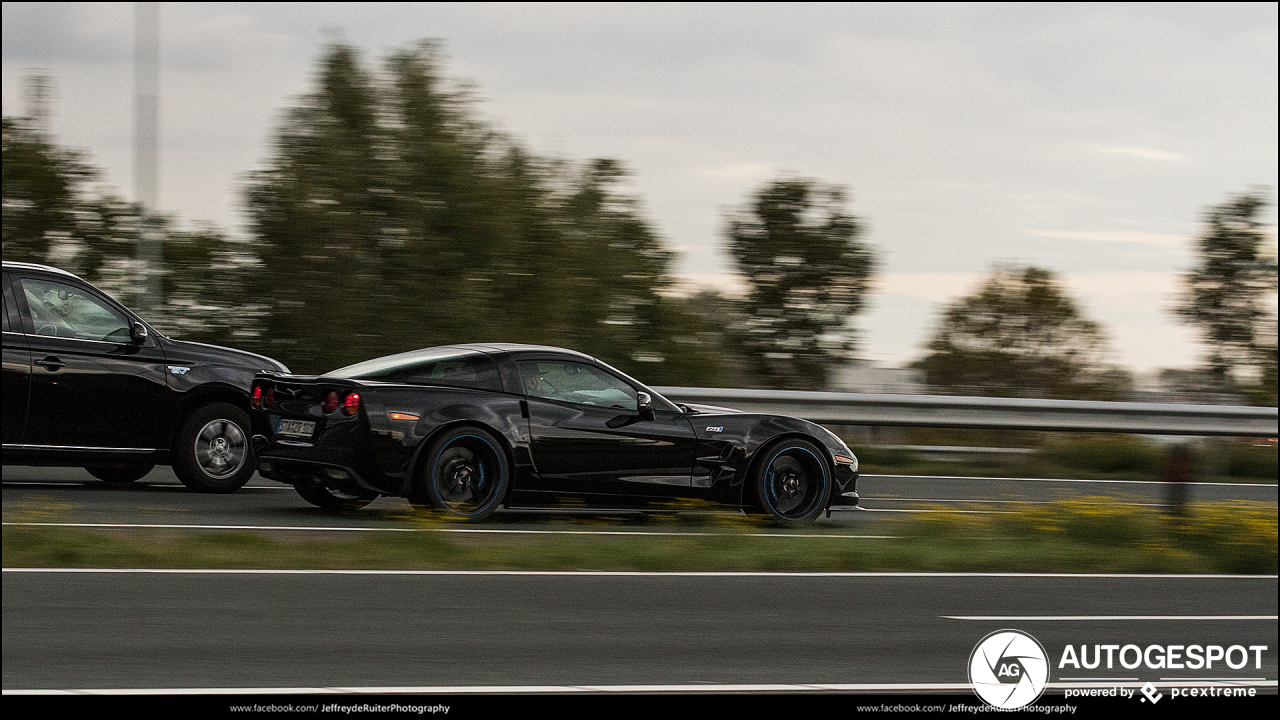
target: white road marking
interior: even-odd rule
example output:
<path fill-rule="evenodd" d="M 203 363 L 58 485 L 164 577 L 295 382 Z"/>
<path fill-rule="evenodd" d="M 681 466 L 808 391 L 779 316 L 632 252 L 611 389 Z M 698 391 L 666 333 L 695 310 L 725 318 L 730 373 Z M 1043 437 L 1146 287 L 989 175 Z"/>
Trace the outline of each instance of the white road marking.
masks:
<path fill-rule="evenodd" d="M 2 694 L 85 694 L 89 695 L 184 694 L 489 694 L 495 695 L 518 694 L 684 693 L 877 692 L 896 691 L 937 692 L 954 692 L 972 689 L 970 685 L 942 684 L 655 684 L 651 685 L 449 686 L 326 687 L 306 688 L 199 688 L 40 690 L 4 690 Z"/>
<path fill-rule="evenodd" d="M 1058 616 L 940 616 L 945 619 L 987 621 L 1013 622 L 1030 621 L 1169 621 L 1265 620 L 1274 621 L 1278 619 L 1278 615 L 1100 615 L 1096 616 L 1074 615 L 1060 615 Z"/>
<path fill-rule="evenodd" d="M 667 571 L 519 570 L 397 570 L 375 569 L 247 569 L 225 568 L 64 568 L 4 567 L 3 573 L 129 574 L 194 574 L 293 575 L 380 575 L 555 576 L 664 577 L 806 577 L 829 578 L 953 578 L 976 577 L 1009 578 L 1083 578 L 1106 579 L 1212 579 L 1275 580 L 1278 576 L 1173 574 L 1163 575 L 1128 573 L 1055 573 L 975 572 L 866 572 L 713 571 Z"/>
<path fill-rule="evenodd" d="M 935 479 L 948 480 L 1018 481 L 1032 482 L 1100 484 L 1133 484 L 1147 486 L 1175 484 L 1194 486 L 1223 486 L 1232 487 L 1236 486 L 1249 487 L 1277 488 L 1277 483 L 1244 483 L 1199 481 L 1180 483 L 1170 483 L 1166 481 L 1150 480 L 1088 479 L 1007 477 L 967 476 L 916 475 L 870 474 L 860 474 L 860 479 L 873 478 L 885 478 L 927 480 Z"/>
<path fill-rule="evenodd" d="M 990 504 L 995 505 L 1003 504 L 1016 505 L 1052 505 L 1058 501 L 1001 500 L 989 499 L 934 498 L 908 498 L 888 496 L 871 496 L 863 495 L 861 501 L 892 502 L 950 503 L 962 503 L 980 505 Z M 1127 506 L 1167 507 L 1168 503 L 1122 503 Z M 1120 498 L 1107 497 L 1108 501 L 1113 503 Z"/>
<path fill-rule="evenodd" d="M 966 510 L 949 508 L 937 509 L 900 509 L 878 508 L 862 508 L 868 512 L 893 513 L 944 513 L 967 514 L 1013 514 L 1017 511 L 997 510 Z"/>
<path fill-rule="evenodd" d="M 215 695 L 304 694 L 325 695 L 348 694 L 483 695 L 538 694 L 639 694 L 662 693 L 704 694 L 829 693 L 884 693 L 888 692 L 931 693 L 972 692 L 972 685 L 965 683 L 874 683 L 840 684 L 815 683 L 811 684 L 695 684 L 593 685 L 445 686 L 294 687 L 190 688 L 13 689 L 4 689 L 2 695 Z M 1239 687 L 1243 685 L 1264 688 L 1277 688 L 1277 680 L 1239 678 L 1227 680 L 1180 680 L 1152 682 L 1157 687 Z M 1045 685 L 1048 690 L 1103 687 L 1141 687 L 1145 681 L 1052 682 Z"/>
<path fill-rule="evenodd" d="M 827 538 L 852 539 L 896 539 L 901 536 L 883 535 L 861 535 L 820 533 L 749 533 L 658 531 L 570 530 L 546 530 L 482 528 L 397 528 L 375 527 L 221 525 L 181 524 L 80 523 L 4 522 L 3 526 L 109 528 L 217 530 L 313 531 L 358 532 L 432 532 L 486 534 L 577 535 L 692 536 L 723 536 Z"/>

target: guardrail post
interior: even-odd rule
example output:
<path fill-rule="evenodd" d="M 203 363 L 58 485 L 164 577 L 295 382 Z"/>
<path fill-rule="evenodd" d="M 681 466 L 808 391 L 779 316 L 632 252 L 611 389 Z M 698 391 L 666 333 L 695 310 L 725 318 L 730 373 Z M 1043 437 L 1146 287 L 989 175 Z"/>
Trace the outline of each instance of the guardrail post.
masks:
<path fill-rule="evenodd" d="M 1162 470 L 1162 479 L 1166 484 L 1166 495 L 1170 512 L 1180 516 L 1185 513 L 1189 490 L 1189 483 L 1193 480 L 1194 457 L 1190 447 L 1185 444 L 1177 444 L 1170 448 L 1165 458 Z"/>

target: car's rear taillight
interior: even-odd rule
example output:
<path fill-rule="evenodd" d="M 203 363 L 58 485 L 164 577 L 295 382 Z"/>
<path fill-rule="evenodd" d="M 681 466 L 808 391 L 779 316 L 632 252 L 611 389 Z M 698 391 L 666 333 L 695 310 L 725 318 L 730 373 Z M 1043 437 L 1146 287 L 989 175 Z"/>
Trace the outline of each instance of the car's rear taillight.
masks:
<path fill-rule="evenodd" d="M 350 415 L 354 415 L 359 411 L 360 403 L 360 396 L 356 393 L 353 392 L 346 395 L 342 409 L 343 414 L 350 416 Z"/>
<path fill-rule="evenodd" d="M 324 413 L 331 413 L 338 409 L 340 403 L 337 393 L 331 390 L 327 395 L 322 406 Z"/>
<path fill-rule="evenodd" d="M 273 390 L 270 386 L 258 385 L 254 385 L 252 389 L 251 406 L 254 408 L 269 408 L 274 402 L 274 394 Z"/>

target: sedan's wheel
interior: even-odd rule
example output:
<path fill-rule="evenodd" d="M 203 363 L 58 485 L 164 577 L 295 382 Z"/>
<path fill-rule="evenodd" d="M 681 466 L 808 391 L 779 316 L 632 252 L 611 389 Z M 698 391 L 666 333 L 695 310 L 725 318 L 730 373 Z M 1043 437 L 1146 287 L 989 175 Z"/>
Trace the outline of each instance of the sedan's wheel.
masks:
<path fill-rule="evenodd" d="M 811 443 L 796 439 L 783 441 L 767 448 L 753 474 L 753 482 L 759 507 L 766 518 L 780 524 L 788 524 L 809 521 L 817 517 L 824 508 L 831 489 L 830 475 L 821 450 Z"/>
<path fill-rule="evenodd" d="M 249 423 L 247 415 L 234 405 L 219 402 L 200 407 L 187 418 L 178 434 L 174 450 L 173 468 L 180 481 L 189 488 L 198 492 L 221 493 L 233 492 L 243 486 L 255 471 L 248 431 Z"/>
<path fill-rule="evenodd" d="M 153 469 L 154 465 L 144 466 L 114 467 L 86 467 L 85 469 L 94 477 L 105 482 L 115 484 L 125 484 L 134 482 L 145 476 Z"/>
<path fill-rule="evenodd" d="M 508 485 L 508 470 L 506 457 L 499 440 L 486 431 L 474 428 L 460 428 L 445 434 L 432 447 L 411 501 L 422 504 L 423 499 L 452 517 L 473 521 L 483 520 L 493 513 L 504 499 Z"/>
<path fill-rule="evenodd" d="M 304 480 L 295 483 L 294 487 L 302 498 L 315 506 L 329 510 L 342 511 L 358 510 L 366 506 L 379 496 L 375 493 L 350 493 L 330 488 L 315 480 Z"/>

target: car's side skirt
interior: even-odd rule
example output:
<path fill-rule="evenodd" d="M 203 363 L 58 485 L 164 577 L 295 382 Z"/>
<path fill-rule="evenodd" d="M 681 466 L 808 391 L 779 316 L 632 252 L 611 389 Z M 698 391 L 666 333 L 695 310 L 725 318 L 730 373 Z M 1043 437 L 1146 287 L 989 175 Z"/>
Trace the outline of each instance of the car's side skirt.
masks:
<path fill-rule="evenodd" d="M 162 448 L 131 448 L 18 444 L 3 444 L 3 464 L 33 464 L 63 466 L 78 466 L 96 463 L 136 463 L 167 464 L 169 451 Z"/>

